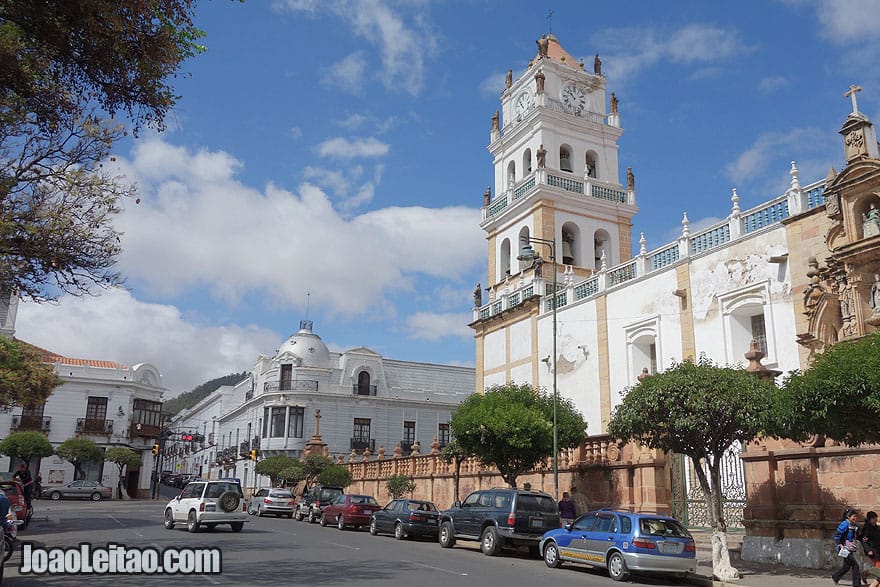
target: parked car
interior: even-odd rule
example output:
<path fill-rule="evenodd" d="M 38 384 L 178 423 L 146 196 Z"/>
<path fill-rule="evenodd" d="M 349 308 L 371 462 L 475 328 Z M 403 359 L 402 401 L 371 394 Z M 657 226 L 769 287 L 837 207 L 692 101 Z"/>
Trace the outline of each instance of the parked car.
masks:
<path fill-rule="evenodd" d="M 382 508 L 374 497 L 368 495 L 348 494 L 342 494 L 335 498 L 321 513 L 320 525 L 325 526 L 333 522 L 340 530 L 344 530 L 346 526 L 352 526 L 356 529 L 369 524 L 374 513 Z"/>
<path fill-rule="evenodd" d="M 252 515 L 257 515 L 261 517 L 267 514 L 273 514 L 279 517 L 286 516 L 292 519 L 295 500 L 289 489 L 279 488 L 260 488 L 249 501 L 247 512 Z"/>
<path fill-rule="evenodd" d="M 392 501 L 382 509 L 373 513 L 369 528 L 371 536 L 384 532 L 393 533 L 396 539 L 402 540 L 410 536 L 428 536 L 434 538 L 438 536 L 439 518 L 439 511 L 433 502 L 407 499 L 398 499 Z"/>
<path fill-rule="evenodd" d="M 440 513 L 439 542 L 442 547 L 451 548 L 460 539 L 480 541 L 481 552 L 489 556 L 497 555 L 504 546 L 528 546 L 530 554 L 538 557 L 540 540 L 546 531 L 560 527 L 560 521 L 555 500 L 548 494 L 536 491 L 512 489 L 489 489 L 472 492 L 462 503 Z"/>
<path fill-rule="evenodd" d="M 171 478 L 174 476 L 174 472 L 170 470 L 165 470 L 161 472 L 160 478 L 160 482 L 165 485 L 171 485 Z"/>
<path fill-rule="evenodd" d="M 99 501 L 102 499 L 108 499 L 112 497 L 112 488 L 103 485 L 96 481 L 78 480 L 59 486 L 50 486 L 43 489 L 43 496 L 53 500 L 59 500 L 63 497 L 80 498 L 88 498 L 94 501 Z"/>
<path fill-rule="evenodd" d="M 564 528 L 548 531 L 544 536 L 540 544 L 541 553 L 548 567 L 557 568 L 565 561 L 577 562 L 607 569 L 609 576 L 616 581 L 626 580 L 631 571 L 683 574 L 696 572 L 696 549 L 694 540 L 688 531 L 674 518 L 657 514 L 606 510 L 600 510 L 586 513 Z"/>
<path fill-rule="evenodd" d="M 308 521 L 313 523 L 320 519 L 323 508 L 327 507 L 334 499 L 343 493 L 342 487 L 329 487 L 315 486 L 304 493 L 296 504 L 294 516 L 299 522 L 308 517 Z"/>
<path fill-rule="evenodd" d="M 26 528 L 30 521 L 33 515 L 33 507 L 28 508 L 24 495 L 24 490 L 22 484 L 16 480 L 4 480 L 0 482 L 0 490 L 2 490 L 10 501 L 10 508 L 14 513 L 17 519 L 23 521 L 22 529 Z"/>
<path fill-rule="evenodd" d="M 167 504 L 164 513 L 164 527 L 172 530 L 177 522 L 185 522 L 189 532 L 198 532 L 202 524 L 211 530 L 219 524 L 229 524 L 233 532 L 240 532 L 247 520 L 246 503 L 240 484 L 227 481 L 201 481 L 188 484 L 181 493 Z"/>

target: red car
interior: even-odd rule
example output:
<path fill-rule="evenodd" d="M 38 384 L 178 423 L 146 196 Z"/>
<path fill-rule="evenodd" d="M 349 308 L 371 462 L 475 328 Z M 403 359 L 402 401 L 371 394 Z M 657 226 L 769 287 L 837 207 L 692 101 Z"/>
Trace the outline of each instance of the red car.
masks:
<path fill-rule="evenodd" d="M 330 523 L 335 523 L 339 529 L 343 530 L 347 526 L 352 526 L 356 529 L 369 525 L 374 512 L 382 509 L 374 497 L 366 495 L 342 494 L 334 499 L 324 510 L 320 519 L 321 526 L 326 526 Z"/>
<path fill-rule="evenodd" d="M 33 508 L 27 508 L 23 486 L 18 480 L 4 480 L 0 482 L 0 488 L 6 495 L 10 502 L 10 509 L 14 511 L 16 519 L 25 521 L 22 528 L 26 528 L 33 514 Z"/>

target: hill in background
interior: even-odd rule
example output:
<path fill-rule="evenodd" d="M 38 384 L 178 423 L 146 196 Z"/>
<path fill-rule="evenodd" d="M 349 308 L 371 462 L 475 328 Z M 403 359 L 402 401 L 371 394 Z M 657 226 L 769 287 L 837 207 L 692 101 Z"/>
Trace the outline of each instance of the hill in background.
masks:
<path fill-rule="evenodd" d="M 248 372 L 243 372 L 230 374 L 210 380 L 194 388 L 190 392 L 185 392 L 174 398 L 163 403 L 163 414 L 173 415 L 184 409 L 192 407 L 219 387 L 226 385 L 234 385 L 247 378 Z"/>

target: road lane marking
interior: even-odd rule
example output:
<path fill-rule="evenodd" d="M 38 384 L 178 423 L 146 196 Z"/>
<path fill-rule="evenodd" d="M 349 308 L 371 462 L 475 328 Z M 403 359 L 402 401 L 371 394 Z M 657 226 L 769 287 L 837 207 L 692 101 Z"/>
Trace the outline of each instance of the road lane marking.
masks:
<path fill-rule="evenodd" d="M 417 562 L 411 561 L 401 560 L 400 562 L 422 567 L 459 576 L 468 576 L 468 573 L 463 573 L 429 565 Z"/>
<path fill-rule="evenodd" d="M 127 529 L 131 531 L 140 537 L 144 537 L 144 534 L 141 533 L 131 528 L 126 528 L 126 526 L 119 520 L 111 514 L 106 514 L 106 515 L 122 527 Z"/>
<path fill-rule="evenodd" d="M 355 547 L 348 545 L 332 542 L 327 542 L 327 544 L 331 544 L 332 545 L 357 551 L 360 550 L 360 547 Z"/>

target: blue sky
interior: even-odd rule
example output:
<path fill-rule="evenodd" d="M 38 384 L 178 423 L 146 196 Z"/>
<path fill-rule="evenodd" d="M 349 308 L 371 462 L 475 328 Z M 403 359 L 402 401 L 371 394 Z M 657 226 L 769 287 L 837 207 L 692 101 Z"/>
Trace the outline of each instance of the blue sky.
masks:
<path fill-rule="evenodd" d="M 17 337 L 68 356 L 157 365 L 172 396 L 221 374 L 250 368 L 259 354 L 271 355 L 309 313 L 317 332 L 334 351 L 365 345 L 392 359 L 474 365 L 470 305 L 474 283 L 486 281 L 486 244 L 479 223 L 483 191 L 493 180 L 488 134 L 508 68 L 521 75 L 536 51 L 535 40 L 550 27 L 568 52 L 590 64 L 595 52 L 601 55 L 609 89 L 617 94 L 624 132 L 619 151 L 621 174 L 633 167 L 640 210 L 634 220 L 634 244 L 643 231 L 650 250 L 676 237 L 685 210 L 693 231 L 729 214 L 731 189 L 736 186 L 742 210 L 782 193 L 789 183 L 789 161 L 797 161 L 802 185 L 825 176 L 830 165 L 841 168 L 843 152 L 837 131 L 852 107 L 843 95 L 851 83 L 860 84 L 859 109 L 880 122 L 880 0 L 693 2 L 570 2 L 379 0 L 253 0 L 244 3 L 216 0 L 198 4 L 195 22 L 206 32 L 207 52 L 186 63 L 175 84 L 181 98 L 163 134 L 146 133 L 116 145 L 117 165 L 139 188 L 140 205 L 127 200 L 117 225 L 125 233 L 119 267 L 127 279 L 126 288 L 83 299 L 63 298 L 56 304 L 22 304 L 18 314 Z"/>

